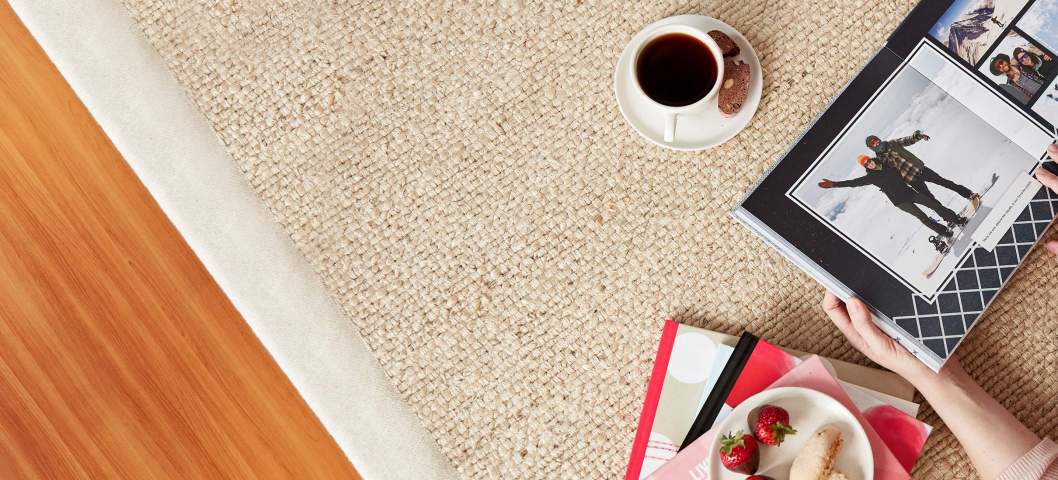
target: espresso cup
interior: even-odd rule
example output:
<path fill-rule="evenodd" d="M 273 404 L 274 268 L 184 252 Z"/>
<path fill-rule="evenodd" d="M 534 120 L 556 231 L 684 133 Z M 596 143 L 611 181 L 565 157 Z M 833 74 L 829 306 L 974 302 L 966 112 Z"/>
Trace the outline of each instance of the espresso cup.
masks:
<path fill-rule="evenodd" d="M 699 114 L 715 104 L 711 102 L 719 90 L 723 80 L 724 68 L 722 52 L 718 45 L 706 32 L 687 25 L 671 24 L 660 26 L 649 32 L 635 48 L 630 74 L 637 93 L 664 116 L 664 142 L 673 143 L 678 116 Z M 692 45 L 691 40 L 699 42 L 700 46 Z"/>

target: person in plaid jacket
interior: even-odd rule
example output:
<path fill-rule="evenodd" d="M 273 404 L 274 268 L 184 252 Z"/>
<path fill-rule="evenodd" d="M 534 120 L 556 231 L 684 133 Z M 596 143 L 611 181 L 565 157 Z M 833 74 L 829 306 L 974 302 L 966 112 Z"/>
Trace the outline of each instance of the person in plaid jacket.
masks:
<path fill-rule="evenodd" d="M 980 196 L 963 186 L 943 177 L 924 164 L 924 162 L 906 148 L 920 141 L 929 141 L 930 137 L 917 130 L 910 136 L 882 141 L 878 136 L 871 135 L 866 138 L 866 145 L 876 153 L 877 158 L 883 165 L 898 171 L 906 183 L 920 193 L 929 197 L 936 199 L 925 183 L 933 183 L 949 189 L 972 202 L 976 208 L 980 205 Z"/>
<path fill-rule="evenodd" d="M 864 155 L 859 155 L 857 161 L 865 170 L 865 175 L 848 180 L 836 181 L 824 178 L 817 184 L 822 189 L 839 188 L 851 188 L 867 186 L 873 186 L 879 189 L 895 207 L 917 218 L 925 226 L 938 235 L 930 240 L 936 245 L 936 238 L 947 239 L 953 235 L 953 229 L 938 222 L 923 211 L 922 207 L 933 210 L 945 221 L 955 226 L 962 226 L 969 222 L 967 218 L 959 215 L 939 202 L 934 196 L 925 194 L 910 187 L 895 169 L 884 165 L 875 159 Z"/>

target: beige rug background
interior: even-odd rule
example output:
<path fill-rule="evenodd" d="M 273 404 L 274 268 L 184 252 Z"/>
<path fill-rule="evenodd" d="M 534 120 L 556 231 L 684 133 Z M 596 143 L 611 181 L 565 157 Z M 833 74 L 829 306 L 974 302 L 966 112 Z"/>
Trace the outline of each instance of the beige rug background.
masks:
<path fill-rule="evenodd" d="M 256 192 L 313 265 L 405 399 L 457 469 L 466 478 L 615 478 L 622 475 L 664 317 L 735 334 L 745 328 L 785 346 L 862 362 L 818 311 L 819 287 L 726 216 L 729 209 L 879 46 L 912 6 L 910 1 L 660 2 L 501 2 L 497 4 L 424 2 L 166 2 L 122 0 L 222 140 Z M 765 72 L 764 99 L 751 127 L 721 148 L 695 154 L 669 152 L 647 144 L 625 125 L 611 93 L 611 72 L 624 43 L 641 27 L 659 18 L 682 13 L 712 14 L 742 31 L 758 50 Z M 1050 434 L 1058 427 L 1056 361 L 1058 262 L 1036 252 L 960 351 L 970 372 L 1039 433 Z M 969 465 L 946 428 L 938 429 L 915 473 L 916 478 L 969 478 Z M 928 407 L 921 418 L 941 425 Z"/>

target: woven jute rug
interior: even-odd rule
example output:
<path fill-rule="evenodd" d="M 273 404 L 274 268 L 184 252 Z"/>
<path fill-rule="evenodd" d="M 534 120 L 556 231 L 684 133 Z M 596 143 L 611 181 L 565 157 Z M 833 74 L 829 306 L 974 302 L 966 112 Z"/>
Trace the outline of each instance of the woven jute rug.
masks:
<path fill-rule="evenodd" d="M 257 193 L 315 268 L 399 390 L 462 476 L 469 478 L 616 478 L 622 475 L 664 318 L 736 334 L 745 328 L 784 346 L 858 362 L 866 360 L 848 347 L 817 306 L 823 290 L 729 218 L 727 212 L 877 48 L 912 7 L 911 1 L 604 2 L 569 0 L 531 4 L 517 0 L 495 3 L 404 1 L 346 2 L 124 1 L 129 11 L 220 137 Z M 757 116 L 747 129 L 724 146 L 700 153 L 672 153 L 644 142 L 624 123 L 612 93 L 612 73 L 621 49 L 636 31 L 658 18 L 687 13 L 714 15 L 743 32 L 758 50 L 765 73 L 764 96 Z M 1058 424 L 1056 368 L 1058 262 L 1037 250 L 961 349 L 965 365 L 983 385 L 1041 435 L 1053 433 Z M 974 475 L 958 444 L 928 406 L 920 416 L 938 427 L 914 473 L 917 478 L 968 478 Z"/>

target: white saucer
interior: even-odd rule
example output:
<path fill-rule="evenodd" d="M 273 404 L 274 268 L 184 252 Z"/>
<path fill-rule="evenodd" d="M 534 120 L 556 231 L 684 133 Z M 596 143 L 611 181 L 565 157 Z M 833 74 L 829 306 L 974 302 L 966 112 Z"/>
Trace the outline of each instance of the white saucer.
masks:
<path fill-rule="evenodd" d="M 614 88 L 620 109 L 627 122 L 643 137 L 662 147 L 687 151 L 702 150 L 723 143 L 733 137 L 748 125 L 758 107 L 761 96 L 763 83 L 762 70 L 756 53 L 746 39 L 737 31 L 722 21 L 702 15 L 681 15 L 666 18 L 653 23 L 641 30 L 626 46 L 618 62 L 614 75 Z M 722 116 L 716 105 L 716 98 L 711 100 L 713 106 L 701 115 L 679 115 L 674 142 L 666 143 L 663 139 L 665 121 L 662 113 L 652 108 L 635 90 L 631 76 L 632 46 L 638 43 L 648 32 L 656 27 L 675 23 L 692 26 L 703 31 L 720 30 L 729 36 L 740 47 L 740 54 L 734 58 L 748 64 L 751 74 L 747 98 L 739 112 L 731 118 Z"/>
<path fill-rule="evenodd" d="M 742 402 L 715 427 L 717 434 L 712 444 L 708 479 L 713 480 L 743 480 L 747 476 L 732 472 L 723 467 L 718 455 L 720 437 L 724 434 L 737 431 L 752 432 L 746 419 L 751 410 L 763 404 L 772 404 L 786 409 L 790 415 L 790 423 L 797 430 L 796 434 L 787 436 L 785 441 L 778 447 L 760 445 L 760 459 L 758 474 L 768 476 L 778 480 L 788 480 L 791 463 L 812 435 L 823 425 L 832 425 L 841 431 L 843 442 L 836 458 L 835 468 L 843 473 L 851 480 L 872 480 L 874 475 L 874 463 L 871 445 L 864 429 L 855 416 L 838 401 L 818 391 L 799 387 L 780 387 L 763 391 Z"/>

